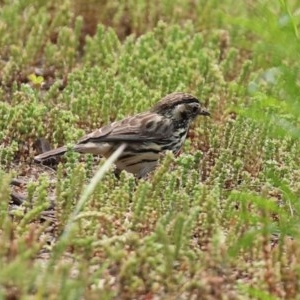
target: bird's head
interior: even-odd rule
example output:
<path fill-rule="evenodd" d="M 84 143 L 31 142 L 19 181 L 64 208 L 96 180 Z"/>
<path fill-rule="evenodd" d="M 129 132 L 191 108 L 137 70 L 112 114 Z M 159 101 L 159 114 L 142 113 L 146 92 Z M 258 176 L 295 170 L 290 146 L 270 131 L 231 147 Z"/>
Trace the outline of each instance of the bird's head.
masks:
<path fill-rule="evenodd" d="M 197 98 L 189 94 L 181 92 L 176 92 L 167 95 L 163 98 L 153 107 L 151 111 L 158 114 L 171 118 L 180 122 L 187 122 L 189 123 L 199 115 L 209 116 L 210 114 L 201 104 Z"/>

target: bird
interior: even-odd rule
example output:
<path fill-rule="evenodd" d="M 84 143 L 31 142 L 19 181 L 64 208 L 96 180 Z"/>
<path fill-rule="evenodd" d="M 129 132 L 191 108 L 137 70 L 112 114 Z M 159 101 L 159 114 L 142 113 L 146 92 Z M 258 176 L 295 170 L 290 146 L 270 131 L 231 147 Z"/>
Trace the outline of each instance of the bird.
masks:
<path fill-rule="evenodd" d="M 108 158 L 120 145 L 125 144 L 125 148 L 115 163 L 116 167 L 119 172 L 123 170 L 133 174 L 139 178 L 146 177 L 149 173 L 155 169 L 162 154 L 170 150 L 174 155 L 178 155 L 187 136 L 191 123 L 199 115 L 207 116 L 211 115 L 195 96 L 182 92 L 174 92 L 165 96 L 159 101 L 149 110 L 112 123 L 98 129 L 84 136 L 73 146 L 73 150 L 80 153 L 89 153 L 102 156 Z M 38 155 L 34 157 L 34 162 L 43 163 L 48 160 L 64 154 L 67 150 L 67 146 L 63 146 Z"/>

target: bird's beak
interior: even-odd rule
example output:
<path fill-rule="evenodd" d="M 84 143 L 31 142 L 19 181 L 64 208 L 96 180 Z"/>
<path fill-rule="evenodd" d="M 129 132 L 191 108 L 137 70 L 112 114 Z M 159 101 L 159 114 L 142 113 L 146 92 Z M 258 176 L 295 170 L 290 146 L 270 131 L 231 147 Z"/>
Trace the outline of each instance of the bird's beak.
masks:
<path fill-rule="evenodd" d="M 202 107 L 199 113 L 199 115 L 208 116 L 210 116 L 210 114 L 208 110 L 206 108 Z"/>

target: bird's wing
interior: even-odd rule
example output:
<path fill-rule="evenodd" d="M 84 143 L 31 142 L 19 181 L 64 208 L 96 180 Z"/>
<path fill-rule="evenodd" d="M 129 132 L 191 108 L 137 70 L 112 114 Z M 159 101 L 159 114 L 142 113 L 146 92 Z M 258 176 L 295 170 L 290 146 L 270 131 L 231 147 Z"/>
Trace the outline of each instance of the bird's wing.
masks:
<path fill-rule="evenodd" d="M 137 142 L 155 141 L 159 140 L 168 139 L 172 135 L 173 129 L 173 124 L 171 120 L 167 119 L 160 115 L 153 113 L 143 113 L 138 115 L 131 117 L 126 118 L 120 121 L 114 122 L 95 131 L 81 138 L 78 142 L 80 144 L 91 142 Z"/>

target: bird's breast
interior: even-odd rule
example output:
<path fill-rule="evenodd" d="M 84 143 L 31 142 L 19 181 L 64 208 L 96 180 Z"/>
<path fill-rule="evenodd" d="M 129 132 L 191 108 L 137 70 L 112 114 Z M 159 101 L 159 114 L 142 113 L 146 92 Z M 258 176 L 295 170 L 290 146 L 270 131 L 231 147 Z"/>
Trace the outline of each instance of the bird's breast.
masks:
<path fill-rule="evenodd" d="M 188 129 L 184 128 L 180 129 L 179 129 L 174 135 L 177 142 L 174 147 L 173 152 L 175 154 L 177 154 L 180 150 L 182 146 L 185 141 L 187 135 Z"/>

